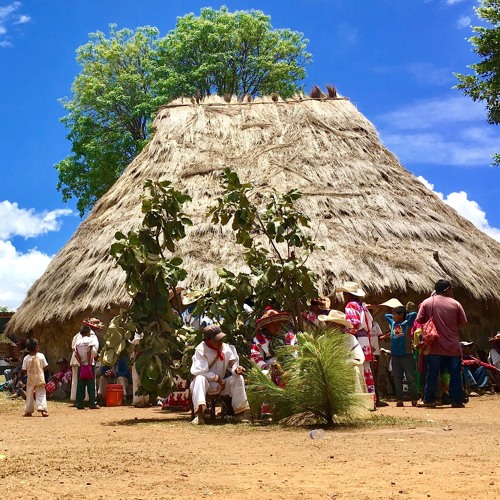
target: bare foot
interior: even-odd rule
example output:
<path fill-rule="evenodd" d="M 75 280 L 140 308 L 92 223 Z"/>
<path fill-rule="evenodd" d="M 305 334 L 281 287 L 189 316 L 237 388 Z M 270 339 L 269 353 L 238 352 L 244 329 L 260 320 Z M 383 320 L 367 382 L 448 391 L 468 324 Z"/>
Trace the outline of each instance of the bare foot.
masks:
<path fill-rule="evenodd" d="M 41 412 L 42 416 L 43 417 L 48 417 L 49 415 L 47 411 L 43 411 Z"/>
<path fill-rule="evenodd" d="M 32 415 L 32 413 L 26 413 L 22 416 L 25 417 L 31 417 Z"/>

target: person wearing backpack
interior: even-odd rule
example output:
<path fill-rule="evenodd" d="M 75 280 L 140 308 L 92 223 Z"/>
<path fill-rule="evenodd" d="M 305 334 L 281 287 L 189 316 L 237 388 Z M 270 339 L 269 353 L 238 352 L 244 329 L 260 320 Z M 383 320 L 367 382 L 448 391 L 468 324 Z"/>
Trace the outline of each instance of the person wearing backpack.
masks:
<path fill-rule="evenodd" d="M 435 407 L 437 381 L 440 373 L 447 369 L 450 373 L 449 396 L 452 408 L 463 408 L 464 395 L 461 374 L 461 360 L 462 352 L 458 330 L 468 322 L 463 308 L 460 303 L 453 298 L 452 284 L 447 280 L 441 279 L 435 283 L 435 293 L 421 303 L 417 317 L 415 321 L 423 325 L 432 318 L 436 328 L 438 336 L 429 347 L 429 353 L 427 359 L 427 373 L 424 392 L 424 400 L 422 407 Z"/>

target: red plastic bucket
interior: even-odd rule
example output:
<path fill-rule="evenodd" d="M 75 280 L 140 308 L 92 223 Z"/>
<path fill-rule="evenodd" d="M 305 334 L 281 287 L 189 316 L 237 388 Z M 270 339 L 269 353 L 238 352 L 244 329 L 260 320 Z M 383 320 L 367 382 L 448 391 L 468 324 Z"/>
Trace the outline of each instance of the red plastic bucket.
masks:
<path fill-rule="evenodd" d="M 105 397 L 106 407 L 121 406 L 123 402 L 123 386 L 120 384 L 106 384 L 106 392 Z"/>

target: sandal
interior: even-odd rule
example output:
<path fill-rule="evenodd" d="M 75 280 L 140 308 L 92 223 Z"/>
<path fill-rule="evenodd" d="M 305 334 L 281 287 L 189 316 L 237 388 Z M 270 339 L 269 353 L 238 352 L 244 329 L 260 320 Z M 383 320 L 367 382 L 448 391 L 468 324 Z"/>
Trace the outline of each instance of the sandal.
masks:
<path fill-rule="evenodd" d="M 26 413 L 22 416 L 25 417 L 32 417 L 32 413 Z"/>
<path fill-rule="evenodd" d="M 42 417 L 48 417 L 49 415 L 47 411 L 41 411 Z"/>

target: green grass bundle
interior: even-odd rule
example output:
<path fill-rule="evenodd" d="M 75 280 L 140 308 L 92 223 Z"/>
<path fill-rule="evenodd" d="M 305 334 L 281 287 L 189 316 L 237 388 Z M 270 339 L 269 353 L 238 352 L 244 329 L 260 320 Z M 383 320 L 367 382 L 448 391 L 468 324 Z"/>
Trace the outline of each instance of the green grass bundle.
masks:
<path fill-rule="evenodd" d="M 279 348 L 275 354 L 283 370 L 282 378 L 285 387 L 278 387 L 256 366 L 249 372 L 247 391 L 252 409 L 258 410 L 262 403 L 273 406 L 273 419 L 278 420 L 300 414 L 312 415 L 320 422 L 332 425 L 335 421 L 335 416 L 347 415 L 361 403 L 355 393 L 355 370 L 351 360 L 346 335 L 337 329 L 319 329 L 315 335 L 306 333 L 298 334 L 298 345 Z"/>

